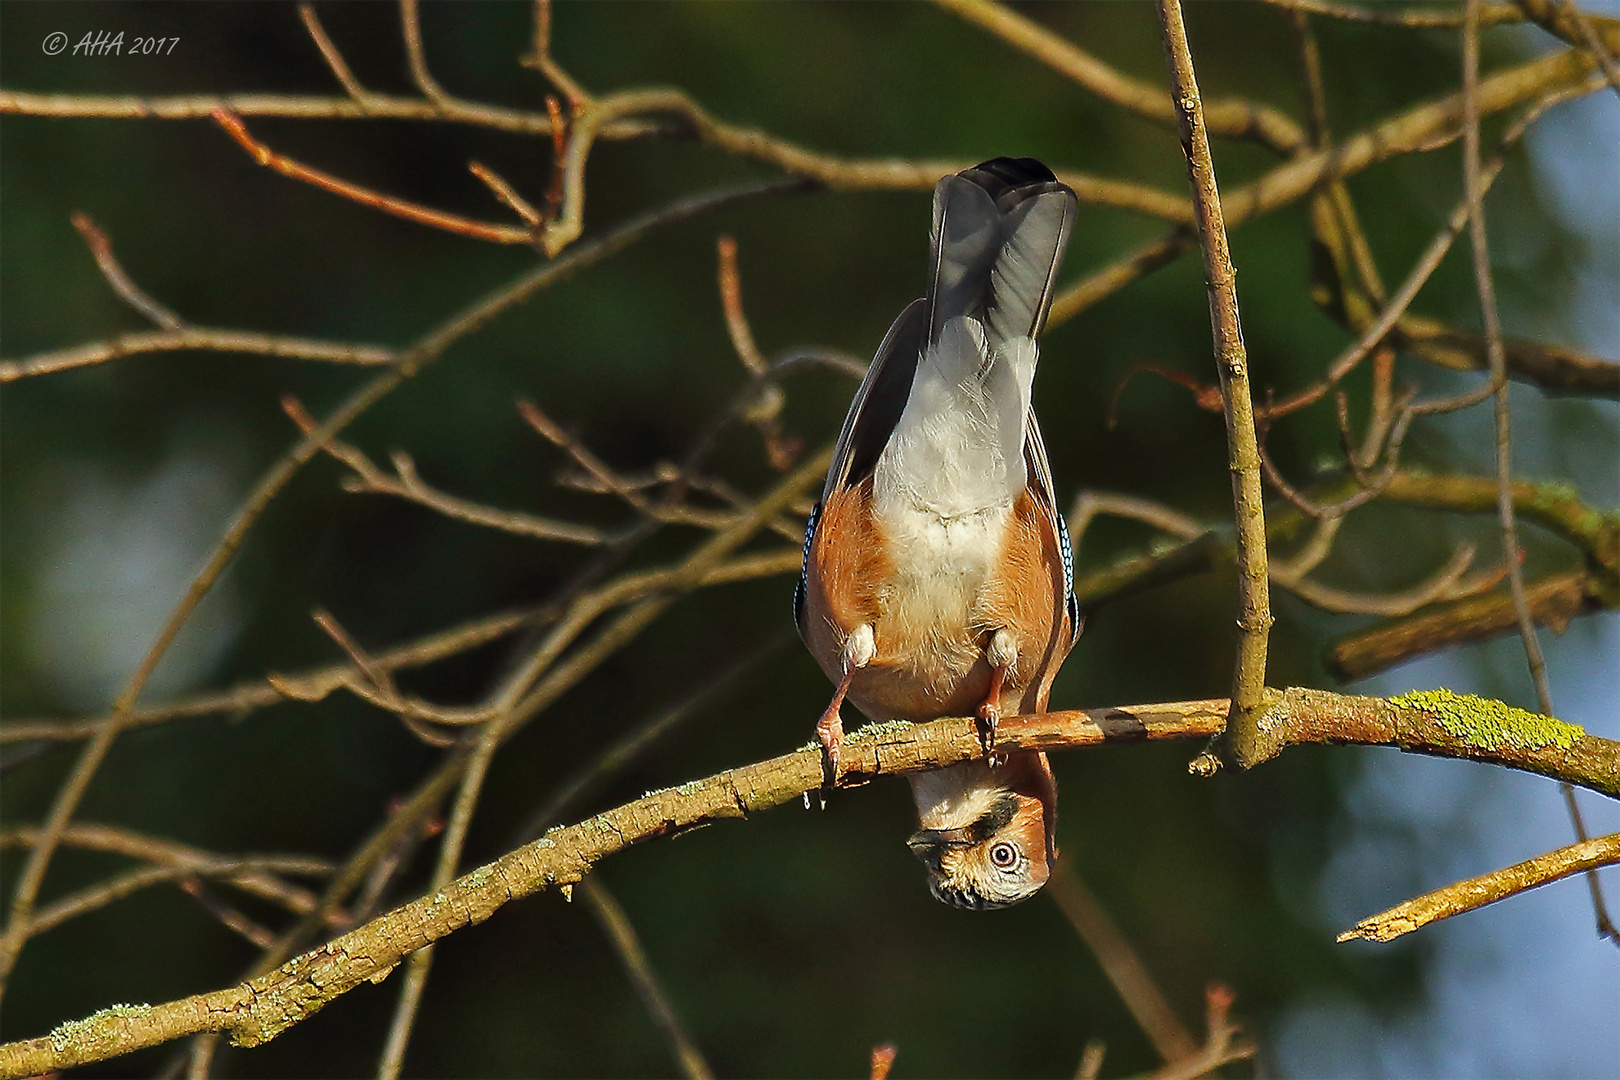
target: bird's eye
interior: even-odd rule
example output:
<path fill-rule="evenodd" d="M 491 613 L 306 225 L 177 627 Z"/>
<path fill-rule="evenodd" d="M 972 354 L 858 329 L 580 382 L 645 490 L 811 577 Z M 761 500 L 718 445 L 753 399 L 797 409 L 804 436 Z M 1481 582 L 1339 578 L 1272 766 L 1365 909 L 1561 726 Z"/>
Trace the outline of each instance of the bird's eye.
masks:
<path fill-rule="evenodd" d="M 1009 842 L 999 842 L 991 847 L 989 854 L 992 864 L 998 868 L 1004 870 L 1011 869 L 1017 862 L 1018 858 L 1016 848 Z"/>

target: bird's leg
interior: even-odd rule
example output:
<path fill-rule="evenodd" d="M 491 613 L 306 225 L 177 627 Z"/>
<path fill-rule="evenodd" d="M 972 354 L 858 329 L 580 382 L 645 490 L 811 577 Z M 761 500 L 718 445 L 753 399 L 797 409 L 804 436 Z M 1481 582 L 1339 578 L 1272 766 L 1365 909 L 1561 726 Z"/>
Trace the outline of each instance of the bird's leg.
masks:
<path fill-rule="evenodd" d="M 843 733 L 840 708 L 853 680 L 856 671 L 866 666 L 876 653 L 872 624 L 864 623 L 858 626 L 846 637 L 842 652 L 842 676 L 829 705 L 816 724 L 816 732 L 824 751 L 824 791 L 835 785 L 839 776 L 840 744 Z"/>
<path fill-rule="evenodd" d="M 1016 641 L 1008 629 L 1003 628 L 995 631 L 986 649 L 986 658 L 991 667 L 991 677 L 989 689 L 985 700 L 977 710 L 981 741 L 990 764 L 994 765 L 994 751 L 996 727 L 1001 715 L 1000 698 L 1007 676 L 1016 666 L 1018 655 Z"/>

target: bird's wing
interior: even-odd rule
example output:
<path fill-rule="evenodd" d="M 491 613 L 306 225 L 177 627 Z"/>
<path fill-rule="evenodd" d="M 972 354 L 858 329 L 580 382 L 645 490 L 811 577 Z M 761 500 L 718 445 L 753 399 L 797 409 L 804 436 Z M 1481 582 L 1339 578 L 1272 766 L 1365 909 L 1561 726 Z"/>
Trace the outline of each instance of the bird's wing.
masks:
<path fill-rule="evenodd" d="M 1072 549 L 1065 517 L 1057 503 L 1050 467 L 1043 441 L 1035 415 L 1032 408 L 1027 417 L 1027 436 L 1025 452 L 1027 473 L 1030 479 L 1029 490 L 1045 516 L 1055 536 L 1062 560 L 1064 580 L 1064 601 L 1071 625 L 1070 648 L 1079 637 L 1083 624 L 1074 585 L 1074 573 Z"/>
<path fill-rule="evenodd" d="M 823 504 L 833 492 L 861 481 L 872 472 L 905 407 L 924 340 L 925 301 L 919 298 L 905 308 L 888 330 L 855 395 L 841 429 L 822 496 Z"/>
<path fill-rule="evenodd" d="M 920 298 L 908 305 L 888 330 L 855 395 L 841 429 L 821 499 L 812 510 L 804 537 L 801 573 L 795 587 L 793 603 L 795 622 L 803 632 L 810 550 L 824 507 L 833 494 L 857 483 L 871 474 L 905 407 L 924 340 L 925 302 Z"/>

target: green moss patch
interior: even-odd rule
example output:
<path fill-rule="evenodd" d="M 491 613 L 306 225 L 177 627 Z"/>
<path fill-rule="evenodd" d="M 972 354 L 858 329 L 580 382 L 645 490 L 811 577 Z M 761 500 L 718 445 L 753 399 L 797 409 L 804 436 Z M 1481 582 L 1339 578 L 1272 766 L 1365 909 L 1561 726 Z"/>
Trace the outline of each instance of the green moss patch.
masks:
<path fill-rule="evenodd" d="M 1552 744 L 1566 750 L 1585 733 L 1582 727 L 1504 704 L 1500 701 L 1438 689 L 1411 692 L 1389 699 L 1395 706 L 1420 710 L 1434 717 L 1446 732 L 1472 746 L 1490 751 L 1506 748 L 1538 749 Z"/>

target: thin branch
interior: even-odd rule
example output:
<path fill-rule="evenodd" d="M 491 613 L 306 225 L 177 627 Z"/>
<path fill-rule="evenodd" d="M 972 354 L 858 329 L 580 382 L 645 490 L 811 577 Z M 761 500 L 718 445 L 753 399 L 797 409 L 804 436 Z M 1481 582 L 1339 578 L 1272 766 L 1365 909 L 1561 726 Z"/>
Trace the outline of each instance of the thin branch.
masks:
<path fill-rule="evenodd" d="M 1075 1075 L 1075 1080 L 1098 1080 L 1106 1052 L 1106 1043 L 1099 1039 L 1090 1039 L 1085 1044 Z"/>
<path fill-rule="evenodd" d="M 431 893 L 238 986 L 154 1006 L 120 1006 L 62 1026 L 47 1036 L 0 1046 L 0 1077 L 27 1077 L 101 1060 L 201 1031 L 225 1032 L 239 1045 L 260 1045 L 365 981 L 381 981 L 407 955 L 467 925 L 484 921 L 510 900 L 580 882 L 598 861 L 628 846 L 794 802 L 822 785 L 821 748 L 809 748 L 648 795 L 579 823 L 552 831 Z M 1293 689 L 1268 692 L 1266 723 L 1282 732 L 1281 745 L 1322 742 L 1401 746 L 1406 751 L 1471 758 L 1573 780 L 1620 798 L 1620 744 L 1588 735 L 1580 728 L 1487 701 L 1436 691 L 1386 700 Z M 1216 700 L 1005 718 L 997 736 L 1008 751 L 1058 749 L 1157 739 L 1207 738 L 1220 730 L 1231 703 Z M 844 752 L 852 782 L 941 767 L 983 756 L 975 719 L 968 716 L 915 725 L 901 722 L 872 725 L 846 737 Z"/>
<path fill-rule="evenodd" d="M 179 316 L 147 295 L 126 274 L 113 253 L 110 240 L 88 215 L 76 211 L 70 219 L 85 241 L 103 275 L 114 292 L 129 305 L 163 330 L 179 330 L 184 323 Z"/>
<path fill-rule="evenodd" d="M 395 474 L 391 477 L 381 471 L 357 448 L 331 439 L 322 449 L 350 468 L 354 475 L 343 484 L 348 491 L 388 495 L 421 505 L 450 518 L 531 538 L 569 542 L 584 545 L 598 545 L 607 542 L 607 535 L 597 527 L 511 511 L 505 511 L 467 501 L 441 492 L 421 480 L 413 460 L 401 450 L 392 455 Z M 282 409 L 306 436 L 315 429 L 315 422 L 295 396 L 289 394 L 282 398 Z"/>
<path fill-rule="evenodd" d="M 521 196 L 507 181 L 492 170 L 476 161 L 470 161 L 468 167 L 470 172 L 487 186 L 496 197 L 500 201 L 521 218 L 532 229 L 543 227 L 547 217 Z"/>
<path fill-rule="evenodd" d="M 768 366 L 756 343 L 742 305 L 741 294 L 741 281 L 737 258 L 737 243 L 730 234 L 722 234 L 717 240 L 719 288 L 727 331 L 738 356 L 750 374 L 759 377 L 767 374 Z"/>
<path fill-rule="evenodd" d="M 1484 875 L 1457 882 L 1363 920 L 1337 937 L 1339 943 L 1357 939 L 1386 942 L 1433 922 L 1481 907 L 1577 873 L 1591 873 L 1602 867 L 1620 863 L 1620 832 L 1577 843 Z"/>
<path fill-rule="evenodd" d="M 535 0 L 533 24 L 533 50 L 531 54 L 520 59 L 520 63 L 538 71 L 569 99 L 571 110 L 576 114 L 591 101 L 591 97 L 577 81 L 554 60 L 551 51 L 551 6 L 549 0 Z"/>
<path fill-rule="evenodd" d="M 1592 356 L 1568 347 L 1504 338 L 1503 345 L 1509 377 L 1535 385 L 1545 393 L 1620 399 L 1620 361 Z M 1402 345 L 1430 362 L 1457 370 L 1481 370 L 1489 367 L 1483 335 L 1454 329 L 1435 319 L 1407 311 L 1395 328 Z"/>
<path fill-rule="evenodd" d="M 1620 51 L 1620 20 L 1610 17 L 1596 17 L 1587 15 L 1573 4 L 1556 0 L 1515 0 L 1516 5 L 1532 21 L 1554 36 L 1584 52 L 1589 50 L 1588 32 L 1598 40 L 1596 48 L 1599 53 Z M 1582 16 L 1587 25 L 1584 32 L 1581 24 Z"/>
<path fill-rule="evenodd" d="M 459 123 L 523 135 L 550 135 L 553 125 L 550 115 L 452 99 L 438 102 L 364 90 L 360 98 L 265 94 L 187 95 L 161 97 L 43 94 L 0 89 L 0 114 L 68 118 L 148 119 L 174 120 L 205 119 L 220 109 L 239 116 L 272 117 L 296 119 L 383 119 Z M 668 134 L 666 125 L 631 119 L 606 126 L 599 136 L 614 141 L 642 138 L 655 134 Z"/>
<path fill-rule="evenodd" d="M 1423 103 L 1322 150 L 1299 155 L 1249 183 L 1224 191 L 1222 199 L 1229 229 L 1296 200 L 1330 180 L 1350 177 L 1372 166 L 1406 154 L 1436 150 L 1462 137 L 1462 95 L 1457 93 Z M 1498 72 L 1480 81 L 1477 99 L 1480 116 L 1492 115 L 1560 89 L 1588 85 L 1596 62 L 1581 50 L 1568 50 Z"/>
<path fill-rule="evenodd" d="M 1215 1073 L 1222 1065 L 1254 1057 L 1256 1045 L 1241 1036 L 1241 1032 L 1228 1018 L 1234 997 L 1230 989 L 1217 984 L 1208 987 L 1206 993 L 1206 1040 L 1203 1046 L 1184 1057 L 1146 1075 L 1145 1080 L 1191 1080 Z"/>
<path fill-rule="evenodd" d="M 1368 353 L 1381 344 L 1391 332 L 1418 322 L 1407 316 L 1407 309 L 1437 268 L 1457 237 L 1468 224 L 1470 200 L 1466 192 L 1415 263 L 1402 284 L 1355 341 L 1330 363 L 1323 378 L 1309 387 L 1266 407 L 1265 414 L 1273 419 L 1314 403 L 1352 371 Z M 1482 199 L 1505 165 L 1507 152 L 1548 108 L 1590 91 L 1594 83 L 1589 82 L 1573 89 L 1561 88 L 1540 98 L 1529 107 L 1504 131 L 1495 154 L 1479 173 L 1478 194 Z M 1611 365 L 1616 392 L 1620 392 L 1620 365 Z"/>
<path fill-rule="evenodd" d="M 684 562 L 668 570 L 627 576 L 577 598 L 552 631 L 516 669 L 492 699 L 507 710 L 501 737 L 509 737 L 628 642 L 683 592 L 705 584 L 797 570 L 801 553 L 796 549 L 776 555 L 744 556 L 721 562 L 736 548 L 754 537 L 767 521 L 800 492 L 819 482 L 831 457 L 830 445 L 779 483 L 744 517 L 697 549 Z M 467 767 L 472 744 L 465 741 L 450 751 L 447 757 L 361 846 L 332 880 L 315 911 L 279 939 L 275 948 L 263 956 L 252 971 L 254 977 L 269 974 L 301 944 L 333 922 L 347 898 L 364 885 L 374 868 L 395 849 L 401 836 L 419 827 L 458 784 Z M 633 605 L 555 668 L 552 662 L 603 612 L 633 599 Z M 523 697 L 524 689 L 548 669 L 550 674 Z"/>
<path fill-rule="evenodd" d="M 533 228 L 482 221 L 438 210 L 371 190 L 307 166 L 274 151 L 251 135 L 237 115 L 217 109 L 212 115 L 215 122 L 252 156 L 257 163 L 283 175 L 400 218 L 476 239 L 505 244 L 526 244 L 534 242 L 536 236 Z"/>
<path fill-rule="evenodd" d="M 1197 244 L 1196 234 L 1191 228 L 1177 227 L 1155 240 L 1145 243 L 1108 266 L 1091 274 L 1060 292 L 1054 298 L 1047 321 L 1048 328 L 1056 327 L 1097 305 L 1134 282 L 1171 263 Z"/>
<path fill-rule="evenodd" d="M 347 685 L 356 672 L 350 665 L 326 665 L 295 674 L 274 676 L 283 689 L 279 690 L 258 678 L 224 691 L 180 699 L 163 706 L 134 710 L 127 719 L 125 730 L 181 719 L 223 714 L 238 716 L 288 700 L 316 701 Z M 388 672 L 421 666 L 480 647 L 538 622 L 533 612 L 498 612 L 391 648 L 370 657 L 375 667 Z M 36 740 L 71 741 L 92 737 L 104 717 L 70 720 L 23 720 L 0 725 L 0 745 Z"/>
<path fill-rule="evenodd" d="M 334 77 L 355 101 L 364 106 L 369 95 L 353 74 L 342 55 L 325 31 L 317 16 L 312 3 L 303 2 L 298 5 L 299 16 Z"/>
<path fill-rule="evenodd" d="M 1478 106 L 1479 0 L 1467 0 L 1463 45 L 1464 126 L 1464 168 L 1474 275 L 1484 326 L 1492 385 L 1495 390 L 1495 455 L 1498 516 L 1512 600 L 1520 638 L 1542 715 L 1553 715 L 1550 685 L 1525 584 L 1512 490 L 1511 415 L 1501 328 L 1490 264 L 1480 170 L 1480 139 Z M 1599 878 L 1594 869 L 1586 877 L 1599 934 L 1620 947 L 1620 932 L 1608 915 Z M 1578 841 L 1587 841 L 1588 835 L 1572 788 L 1566 784 L 1563 791 L 1570 821 Z M 1612 73 L 1613 65 L 1588 23 L 1581 26 L 1596 47 L 1594 51 Z M 1615 89 L 1620 92 L 1620 79 L 1615 79 Z"/>
<path fill-rule="evenodd" d="M 1114 923 L 1101 903 L 1081 879 L 1070 862 L 1062 859 L 1048 881 L 1046 889 L 1099 963 L 1110 982 L 1163 1061 L 1172 1062 L 1197 1052 L 1196 1042 L 1177 1017 L 1135 950 Z"/>
<path fill-rule="evenodd" d="M 1223 399 L 1236 524 L 1240 637 L 1233 682 L 1231 723 L 1225 739 L 1234 759 L 1243 765 L 1265 758 L 1258 722 L 1265 679 L 1268 636 L 1274 619 L 1270 613 L 1261 467 L 1235 283 L 1236 275 L 1230 256 L 1217 183 L 1179 0 L 1158 0 L 1159 19 L 1203 253 L 1217 368 Z"/>
<path fill-rule="evenodd" d="M 409 68 L 413 82 L 425 98 L 436 103 L 442 103 L 451 98 L 433 78 L 427 66 L 421 36 L 417 0 L 399 0 L 400 15 Z"/>
<path fill-rule="evenodd" d="M 1323 660 L 1329 672 L 1344 682 L 1365 678 L 1415 657 L 1466 644 L 1473 644 L 1518 631 L 1518 616 L 1513 599 L 1508 593 L 1496 592 L 1446 603 L 1339 638 L 1329 648 Z M 1560 634 L 1577 616 L 1620 607 L 1610 576 L 1581 569 L 1553 574 L 1527 584 L 1526 595 L 1533 621 Z"/>
<path fill-rule="evenodd" d="M 180 883 L 181 890 L 194 899 L 206 911 L 227 928 L 238 934 L 259 949 L 268 948 L 275 940 L 274 934 L 216 895 L 196 875 L 183 879 Z"/>
<path fill-rule="evenodd" d="M 1553 0 L 1560 11 L 1572 21 L 1582 42 L 1598 61 L 1611 88 L 1620 95 L 1620 69 L 1609 49 L 1600 38 L 1589 16 L 1573 0 Z"/>
<path fill-rule="evenodd" d="M 683 1074 L 691 1080 L 707 1080 L 714 1075 L 698 1048 L 686 1031 L 647 957 L 634 928 L 618 902 L 597 877 L 586 877 L 582 883 L 582 894 L 606 932 L 644 1005 L 668 1043 Z"/>
<path fill-rule="evenodd" d="M 500 743 L 499 732 L 501 725 L 498 715 L 485 725 L 469 758 L 441 845 L 438 859 L 429 888 L 434 894 L 447 887 L 455 878 L 473 814 L 480 797 L 489 766 Z M 377 1072 L 378 1080 L 398 1080 L 406 1051 L 433 961 L 433 946 L 428 944 L 412 954 Z"/>
<path fill-rule="evenodd" d="M 147 353 L 196 350 L 260 355 L 269 357 L 318 361 L 365 366 L 383 366 L 394 362 L 399 354 L 382 346 L 273 335 L 247 331 L 189 326 L 175 330 L 130 332 L 111 339 L 83 344 L 11 361 L 0 361 L 0 385 L 33 376 L 94 365 L 119 358 Z"/>
<path fill-rule="evenodd" d="M 1405 27 L 1414 29 L 1457 28 L 1463 25 L 1464 15 L 1453 9 L 1422 8 L 1381 3 L 1368 7 L 1326 0 L 1263 0 L 1268 4 L 1294 12 L 1316 15 L 1344 21 Z M 1511 3 L 1490 3 L 1481 8 L 1481 25 L 1500 25 L 1525 22 L 1525 14 Z"/>
<path fill-rule="evenodd" d="M 940 5 L 1007 42 L 1110 103 L 1139 116 L 1173 128 L 1178 122 L 1178 115 L 1160 87 L 1130 78 L 1072 43 L 995 0 L 935 0 Z M 1250 139 L 1286 157 L 1306 146 L 1305 134 L 1293 120 L 1273 108 L 1243 100 L 1225 99 L 1204 103 L 1205 124 L 1211 134 Z"/>
<path fill-rule="evenodd" d="M 639 760 L 653 745 L 731 691 L 739 679 L 797 637 L 796 633 L 787 630 L 706 680 L 697 688 L 666 709 L 659 711 L 621 736 L 595 758 L 575 771 L 557 786 L 513 834 L 511 844 L 515 846 L 533 839 L 560 820 L 565 812 L 572 812 L 583 797 Z"/>

